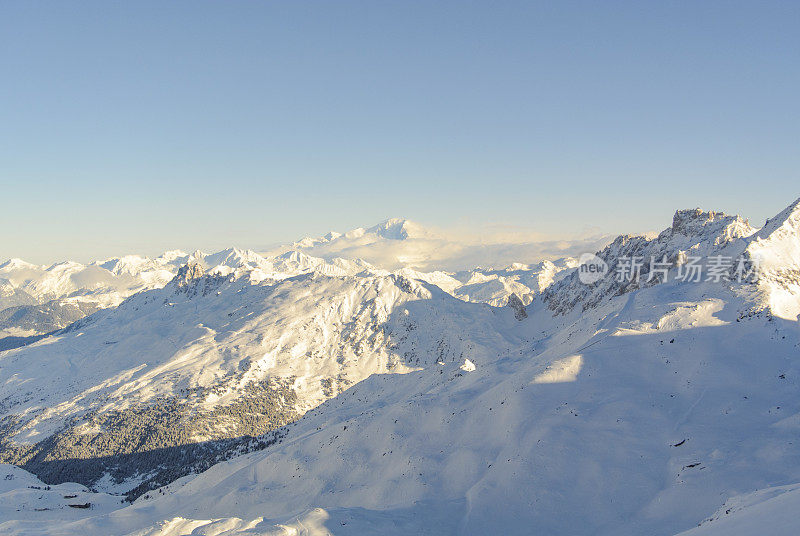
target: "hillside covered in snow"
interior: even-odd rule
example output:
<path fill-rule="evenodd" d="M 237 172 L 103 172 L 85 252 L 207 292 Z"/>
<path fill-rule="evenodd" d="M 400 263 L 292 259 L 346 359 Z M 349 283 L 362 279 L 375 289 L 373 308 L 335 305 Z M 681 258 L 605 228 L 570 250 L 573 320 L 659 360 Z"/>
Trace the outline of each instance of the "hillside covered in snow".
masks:
<path fill-rule="evenodd" d="M 516 294 L 527 304 L 566 269 L 577 265 L 569 255 L 605 244 L 608 240 L 602 237 L 571 242 L 528 242 L 467 244 L 443 238 L 413 222 L 395 218 L 366 229 L 360 228 L 344 233 L 331 232 L 317 239 L 306 238 L 261 254 L 233 247 L 215 253 L 170 251 L 154 258 L 132 255 L 84 264 L 72 261 L 59 262 L 49 266 L 38 266 L 19 259 L 11 259 L 0 264 L 0 350 L 14 347 L 63 328 L 98 310 L 119 305 L 127 297 L 142 291 L 164 287 L 184 264 L 198 264 L 206 271 L 228 274 L 237 270 L 251 272 L 251 278 L 276 280 L 311 272 L 332 276 L 355 275 L 363 271 L 371 273 L 399 273 L 434 283 L 458 298 L 468 301 L 504 305 L 511 294 Z M 449 271 L 440 270 L 444 266 L 459 267 Z M 525 259 L 531 264 L 519 264 Z"/>
<path fill-rule="evenodd" d="M 621 236 L 596 252 L 609 271 L 587 285 L 575 260 L 446 271 L 375 264 L 351 253 L 396 244 L 402 257 L 406 240 L 437 240 L 404 221 L 306 241 L 270 255 L 232 250 L 213 255 L 165 256 L 95 285 L 75 283 L 81 273 L 115 268 L 92 264 L 45 285 L 47 270 L 12 261 L 0 268 L 9 307 L 30 306 L 45 300 L 94 297 L 99 310 L 46 337 L 0 353 L 0 461 L 15 465 L 0 497 L 0 532 L 11 534 L 531 534 L 751 534 L 740 527 L 759 527 L 767 534 L 796 534 L 800 523 L 787 514 L 797 506 L 800 481 L 800 323 L 800 199 L 757 229 L 740 217 L 699 210 L 677 211 L 670 226 L 655 237 Z M 27 489 L 67 485 L 61 496 L 74 494 L 97 508 L 53 520 L 65 501 L 50 493 L 36 500 Z M 704 266 L 701 278 L 686 277 L 690 266 Z"/>

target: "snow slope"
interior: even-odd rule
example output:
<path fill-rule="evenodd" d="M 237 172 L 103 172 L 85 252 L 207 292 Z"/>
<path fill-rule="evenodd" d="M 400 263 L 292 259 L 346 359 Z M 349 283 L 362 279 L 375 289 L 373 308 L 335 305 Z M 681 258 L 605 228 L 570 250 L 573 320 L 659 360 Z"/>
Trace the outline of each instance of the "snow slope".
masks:
<path fill-rule="evenodd" d="M 396 274 L 362 274 L 334 277 L 316 273 L 276 281 L 256 281 L 245 274 L 214 276 L 187 269 L 167 288 L 134 296 L 116 310 L 98 313 L 63 338 L 0 354 L 6 389 L 29 422 L 14 430 L 17 439 L 41 435 L 55 422 L 66 422 L 74 409 L 92 406 L 96 385 L 113 405 L 115 389 L 147 400 L 164 390 L 195 385 L 211 386 L 224 377 L 226 387 L 194 404 L 194 408 L 225 406 L 248 375 L 291 378 L 301 419 L 280 428 L 279 440 L 146 494 L 126 508 L 54 526 L 26 511 L 0 525 L 0 531 L 11 534 L 497 534 L 709 534 L 798 533 L 800 523 L 786 512 L 797 504 L 796 483 L 800 481 L 800 361 L 800 327 L 792 314 L 800 301 L 792 276 L 800 234 L 797 202 L 759 231 L 736 217 L 698 211 L 678 211 L 671 227 L 655 238 L 622 237 L 600 253 L 612 267 L 623 255 L 666 255 L 677 260 L 688 251 L 701 256 L 734 253 L 765 260 L 758 280 L 685 282 L 663 277 L 636 286 L 606 279 L 588 287 L 568 272 L 527 307 L 526 318 L 512 310 L 458 300 L 429 283 Z M 111 368 L 75 387 L 73 396 L 34 374 L 35 363 L 59 367 L 48 355 L 68 348 L 94 349 L 113 332 L 133 345 L 113 351 L 114 359 L 86 358 L 96 368 L 104 362 Z M 327 397 L 336 373 L 354 382 Z M 37 412 L 38 399 L 21 396 L 26 390 L 47 395 L 45 412 Z M 130 351 L 141 347 L 149 360 L 140 372 Z M 178 351 L 158 353 L 173 338 Z"/>
<path fill-rule="evenodd" d="M 72 483 L 49 486 L 42 482 L 33 475 L 13 465 L 0 464 L 0 521 L 22 515 L 29 514 L 35 517 L 38 522 L 45 521 L 50 524 L 96 516 L 119 508 L 122 502 L 119 497 L 106 494 L 91 492 L 84 486 Z"/>
<path fill-rule="evenodd" d="M 796 299 L 800 291 L 800 242 L 797 237 L 800 232 L 800 198 L 783 211 L 768 221 L 766 225 L 753 236 L 746 249 L 746 253 L 754 264 L 758 264 L 760 271 L 759 288 L 766 297 L 772 312 L 780 317 L 792 320 L 800 320 L 800 302 Z"/>
<path fill-rule="evenodd" d="M 772 536 L 792 536 L 798 533 L 797 513 L 800 506 L 800 483 L 763 489 L 731 499 L 710 518 L 702 522 L 699 527 L 680 534 L 683 536 L 747 536 L 759 534 L 768 534 Z"/>
<path fill-rule="evenodd" d="M 554 320 L 543 306 L 523 322 L 509 321 L 494 328 L 521 336 L 515 349 L 474 360 L 474 371 L 448 360 L 404 375 L 374 375 L 310 412 L 289 429 L 281 443 L 212 467 L 196 478 L 142 498 L 128 509 L 65 526 L 50 533 L 122 534 L 139 530 L 144 534 L 163 534 L 159 520 L 174 520 L 216 534 L 219 527 L 272 526 L 318 520 L 319 533 L 362 534 L 371 530 L 385 534 L 427 533 L 438 534 L 529 534 L 531 527 L 548 534 L 672 534 L 693 527 L 735 494 L 800 481 L 800 452 L 796 440 L 800 411 L 797 356 L 800 330 L 788 321 L 756 317 L 737 322 L 738 312 L 750 306 L 731 293 L 668 283 L 615 298 L 585 313 Z M 666 317 L 670 328 L 655 329 Z"/>
<path fill-rule="evenodd" d="M 298 251 L 292 251 L 267 259 L 250 250 L 230 248 L 210 255 L 200 251 L 189 254 L 176 250 L 167 252 L 154 259 L 134 255 L 93 262 L 87 265 L 70 261 L 56 264 L 49 267 L 37 266 L 15 258 L 0 265 L 0 337 L 11 335 L 36 335 L 63 328 L 86 315 L 99 309 L 117 306 L 127 297 L 142 291 L 163 287 L 174 277 L 179 267 L 191 263 L 200 265 L 206 270 L 226 275 L 236 271 L 249 272 L 251 278 L 270 279 L 276 280 L 314 271 L 331 275 L 355 274 L 371 267 L 366 262 L 337 259 L 329 261 L 310 257 Z"/>
<path fill-rule="evenodd" d="M 205 275 L 197 264 L 181 270 L 166 288 L 139 293 L 113 309 L 100 311 L 54 336 L 0 355 L 0 412 L 3 416 L 2 459 L 25 467 L 51 482 L 65 478 L 100 487 L 110 473 L 114 475 L 109 489 L 128 491 L 144 482 L 166 482 L 174 473 L 154 453 L 169 449 L 171 454 L 185 445 L 256 437 L 291 421 L 341 391 L 375 373 L 403 373 L 439 360 L 481 360 L 510 345 L 500 331 L 481 329 L 499 322 L 514 322 L 512 315 L 457 300 L 434 286 L 395 275 L 331 276 L 315 272 L 279 280 L 252 278 L 253 272 Z M 180 458 L 183 465 L 205 460 L 210 454 L 206 449 Z M 102 471 L 87 460 L 115 456 Z M 241 445 L 221 442 L 222 450 Z"/>

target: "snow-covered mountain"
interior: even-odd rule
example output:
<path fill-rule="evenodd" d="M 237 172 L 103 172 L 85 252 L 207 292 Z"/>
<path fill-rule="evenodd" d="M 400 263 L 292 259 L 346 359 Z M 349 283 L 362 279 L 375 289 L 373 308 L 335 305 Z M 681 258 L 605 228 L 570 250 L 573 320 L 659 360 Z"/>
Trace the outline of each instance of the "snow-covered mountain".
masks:
<path fill-rule="evenodd" d="M 336 275 L 356 273 L 370 267 L 364 262 L 335 259 L 330 262 L 310 257 L 298 251 L 292 251 L 267 259 L 250 250 L 231 248 L 210 255 L 200 251 L 189 254 L 177 250 L 167 252 L 154 259 L 134 255 L 93 262 L 87 265 L 71 261 L 58 263 L 48 267 L 34 265 L 18 259 L 11 259 L 0 266 L 0 337 L 11 335 L 37 335 L 63 328 L 86 315 L 100 309 L 117 306 L 126 298 L 138 292 L 163 287 L 174 277 L 180 266 L 195 262 L 206 270 L 227 274 L 237 270 L 250 272 L 253 278 L 278 279 L 315 271 Z"/>
<path fill-rule="evenodd" d="M 746 239 L 757 231 L 738 216 L 730 216 L 716 212 L 706 212 L 696 209 L 676 211 L 671 227 L 666 229 L 656 237 L 624 235 L 618 237 L 597 255 L 607 263 L 611 277 L 605 277 L 593 285 L 583 284 L 578 273 L 574 273 L 546 291 L 545 299 L 555 312 L 564 313 L 579 303 L 584 309 L 602 302 L 610 296 L 623 294 L 642 287 L 658 284 L 668 279 L 678 271 L 680 266 L 685 265 L 689 256 L 702 260 L 714 255 L 722 255 L 734 259 L 743 253 L 746 246 Z M 638 266 L 636 277 L 616 277 L 625 262 L 631 269 L 635 258 Z M 658 262 L 666 262 L 669 272 L 651 272 L 651 261 L 655 261 L 652 266 L 656 268 Z"/>
<path fill-rule="evenodd" d="M 2 460 L 22 465 L 46 479 L 65 477 L 95 487 L 107 472 L 115 472 L 115 489 L 126 479 L 144 479 L 153 471 L 157 482 L 166 483 L 160 458 L 131 460 L 131 455 L 204 442 L 258 436 L 281 426 L 373 373 L 406 372 L 439 360 L 479 360 L 510 345 L 500 334 L 482 334 L 478 328 L 498 321 L 496 312 L 486 306 L 473 307 L 430 285 L 396 275 L 331 276 L 319 271 L 278 280 L 261 278 L 261 268 L 230 274 L 204 274 L 199 264 L 185 266 L 166 287 L 134 295 L 118 307 L 96 313 L 56 335 L 3 355 L 0 377 L 0 410 L 5 416 Z M 86 461 L 111 455 L 125 455 L 124 465 L 87 473 Z M 181 459 L 186 466 L 208 456 L 205 451 Z M 295 257 L 282 260 L 291 264 L 304 261 Z"/>
<path fill-rule="evenodd" d="M 611 236 L 595 236 L 570 240 L 545 240 L 525 233 L 521 235 L 491 234 L 484 236 L 474 233 L 449 234 L 428 229 L 417 223 L 401 218 L 392 218 L 369 228 L 359 228 L 343 233 L 332 231 L 321 237 L 315 238 L 308 237 L 289 245 L 276 248 L 263 254 L 270 256 L 290 250 L 300 250 L 312 256 L 330 260 L 336 258 L 361 259 L 377 267 L 388 270 L 411 269 L 426 273 L 440 271 L 451 273 L 474 270 L 477 266 L 490 270 L 504 269 L 516 263 L 536 264 L 544 260 L 552 260 L 578 256 L 585 251 L 594 251 L 609 243 Z"/>
<path fill-rule="evenodd" d="M 182 267 L 168 285 L 131 296 L 118 307 L 99 311 L 58 334 L 0 354 L 0 404 L 3 460 L 17 463 L 50 484 L 74 479 L 102 491 L 140 494 L 133 505 L 111 511 L 100 493 L 97 514 L 59 524 L 30 508 L 16 513 L 13 493 L 0 496 L 0 506 L 9 516 L 0 531 L 11 534 L 531 534 L 734 534 L 743 527 L 757 527 L 764 534 L 796 534 L 800 524 L 790 513 L 797 506 L 800 481 L 800 360 L 800 199 L 757 230 L 739 217 L 697 210 L 677 212 L 671 226 L 655 237 L 620 237 L 596 253 L 609 267 L 607 275 L 587 285 L 572 262 L 453 272 L 392 271 L 363 264 L 328 273 L 330 261 L 286 253 L 286 272 L 275 259 L 222 269 L 195 260 Z M 720 258 L 739 259 L 716 276 L 688 280 L 677 277 L 693 261 L 709 264 Z M 652 275 L 646 261 L 635 280 L 615 277 L 630 258 L 657 259 L 667 266 Z M 750 274 L 739 281 L 733 276 L 740 265 Z M 288 275 L 300 265 L 309 269 L 301 275 Z M 48 495 L 47 505 L 62 504 Z"/>
<path fill-rule="evenodd" d="M 581 282 L 579 273 L 574 271 L 544 291 L 544 298 L 552 310 L 562 314 L 579 305 L 585 310 L 603 302 L 610 296 L 621 295 L 645 287 L 660 284 L 668 280 L 683 277 L 690 281 L 705 282 L 710 278 L 720 281 L 733 281 L 745 276 L 749 284 L 740 286 L 739 292 L 760 294 L 753 300 L 755 312 L 765 312 L 790 320 L 797 320 L 800 313 L 800 239 L 800 199 L 767 222 L 763 229 L 756 229 L 740 217 L 714 212 L 704 212 L 699 209 L 678 211 L 674 216 L 672 226 L 653 238 L 642 236 L 620 236 L 597 254 L 608 266 L 610 275 L 591 285 Z M 634 259 L 638 259 L 635 277 L 618 277 L 621 272 L 633 273 Z M 716 263 L 716 276 L 701 273 L 703 267 L 708 268 Z M 701 268 L 693 273 L 690 269 L 691 265 Z"/>
<path fill-rule="evenodd" d="M 134 256 L 110 259 L 86 265 L 72 261 L 57 263 L 50 266 L 37 266 L 18 259 L 12 259 L 0 265 L 0 338 L 7 335 L 36 335 L 62 328 L 90 313 L 102 308 L 118 305 L 124 298 L 139 291 L 162 286 L 172 278 L 176 269 L 189 258 L 180 252 L 170 252 L 156 259 Z"/>
<path fill-rule="evenodd" d="M 472 268 L 455 272 L 415 270 L 427 247 L 441 247 L 443 251 L 464 248 L 445 240 L 419 225 L 404 219 L 391 219 L 366 229 L 360 228 L 341 234 L 332 232 L 318 239 L 306 239 L 264 254 L 232 247 L 215 253 L 171 251 L 153 259 L 132 255 L 84 264 L 68 261 L 47 267 L 34 265 L 18 259 L 11 259 L 0 266 L 0 349 L 19 344 L 24 336 L 37 336 L 63 328 L 96 310 L 116 306 L 126 298 L 138 292 L 162 287 L 173 278 L 180 266 L 192 263 L 217 274 L 248 273 L 253 280 L 277 280 L 312 272 L 333 276 L 357 275 L 361 272 L 404 275 L 433 283 L 455 296 L 467 301 L 504 305 L 511 294 L 516 294 L 527 304 L 566 269 L 575 267 L 576 260 L 568 258 L 528 265 L 516 263 L 500 268 Z M 355 254 L 359 252 L 374 260 L 389 259 L 387 264 L 371 264 Z M 528 252 L 520 258 L 540 258 L 544 253 Z M 14 341 L 3 343 L 2 338 L 13 336 Z M 323 253 L 319 258 L 306 252 Z M 319 249 L 326 244 L 331 251 Z"/>

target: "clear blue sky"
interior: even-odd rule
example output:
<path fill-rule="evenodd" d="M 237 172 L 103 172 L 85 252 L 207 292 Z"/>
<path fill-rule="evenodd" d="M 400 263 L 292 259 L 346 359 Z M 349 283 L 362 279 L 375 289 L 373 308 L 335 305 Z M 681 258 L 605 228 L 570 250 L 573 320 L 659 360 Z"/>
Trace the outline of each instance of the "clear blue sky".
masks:
<path fill-rule="evenodd" d="M 251 247 L 370 224 L 398 215 L 434 226 L 505 224 L 562 236 L 590 227 L 610 232 L 655 230 L 667 226 L 674 209 L 698 206 L 742 213 L 760 224 L 800 194 L 800 2 L 646 2 L 340 1 L 294 2 L 41 2 L 0 2 L 0 259 L 19 256 L 36 262 L 103 257 L 129 252 L 153 254 L 166 248 Z"/>

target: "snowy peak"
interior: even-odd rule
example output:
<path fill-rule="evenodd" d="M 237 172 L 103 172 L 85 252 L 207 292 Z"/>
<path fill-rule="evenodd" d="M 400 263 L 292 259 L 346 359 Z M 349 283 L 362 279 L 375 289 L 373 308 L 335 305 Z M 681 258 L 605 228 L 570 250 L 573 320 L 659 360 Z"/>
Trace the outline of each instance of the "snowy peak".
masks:
<path fill-rule="evenodd" d="M 36 335 L 65 327 L 81 317 L 72 313 L 116 306 L 128 297 L 141 291 L 163 287 L 173 280 L 178 288 L 195 287 L 189 283 L 204 274 L 239 277 L 245 274 L 255 281 L 278 280 L 309 272 L 317 272 L 334 276 L 352 275 L 372 268 L 364 261 L 333 258 L 325 260 L 309 256 L 299 251 L 290 251 L 277 257 L 266 258 L 253 251 L 232 247 L 209 255 L 199 250 L 191 254 L 178 250 L 169 251 L 153 259 L 144 256 L 130 255 L 95 261 L 87 265 L 70 261 L 56 263 L 48 267 L 39 267 L 18 259 L 7 261 L 0 268 L 0 279 L 3 283 L 0 293 L 0 315 L 0 338 L 12 335 Z M 25 330 L 21 329 L 22 319 L 37 318 L 43 329 L 30 331 L 31 322 L 25 321 Z M 26 311 L 9 311 L 9 307 L 36 307 Z M 70 315 L 60 314 L 66 305 L 69 309 Z"/>
<path fill-rule="evenodd" d="M 800 228 L 800 197 L 790 204 L 783 210 L 774 217 L 769 219 L 762 230 L 770 233 L 780 227 L 789 226 L 796 231 Z"/>
<path fill-rule="evenodd" d="M 166 264 L 174 262 L 180 259 L 188 257 L 187 253 L 181 250 L 170 250 L 165 252 L 154 260 L 161 264 Z"/>
<path fill-rule="evenodd" d="M 567 312 L 580 303 L 584 310 L 615 296 L 670 280 L 675 281 L 677 272 L 692 258 L 701 261 L 710 261 L 712 257 L 732 263 L 728 272 L 722 277 L 710 279 L 704 275 L 693 282 L 714 282 L 718 288 L 732 288 L 736 270 L 741 269 L 745 278 L 736 279 L 750 294 L 751 305 L 754 310 L 769 309 L 771 314 L 793 320 L 800 316 L 800 200 L 796 200 L 759 230 L 751 226 L 747 220 L 719 212 L 696 209 L 680 210 L 675 213 L 671 227 L 666 229 L 653 239 L 643 236 L 621 235 L 597 255 L 607 266 L 606 276 L 589 284 L 582 283 L 577 272 L 545 291 L 545 299 L 553 310 L 560 313 Z M 632 259 L 640 259 L 635 278 L 631 267 L 629 277 L 619 276 L 632 265 Z M 654 261 L 665 261 L 669 266 L 666 271 L 651 270 Z"/>
<path fill-rule="evenodd" d="M 42 270 L 43 268 L 18 258 L 12 258 L 5 262 L 0 265 L 0 271 L 7 272 L 7 271 L 24 269 L 27 270 Z"/>
<path fill-rule="evenodd" d="M 335 245 L 341 246 L 348 242 L 356 242 L 360 244 L 386 240 L 393 241 L 402 241 L 412 239 L 431 239 L 436 238 L 434 234 L 419 224 L 403 218 L 390 218 L 369 228 L 359 227 L 343 233 L 344 234 L 332 231 L 321 237 L 314 238 L 306 237 L 292 244 L 291 248 L 296 249 L 300 248 L 305 249 Z"/>
<path fill-rule="evenodd" d="M 233 247 L 231 247 L 213 254 L 202 254 L 196 255 L 198 262 L 201 262 L 206 270 L 210 270 L 219 267 L 232 268 L 230 269 L 245 268 L 250 269 L 263 268 L 266 263 L 264 258 L 251 250 L 243 250 Z"/>
<path fill-rule="evenodd" d="M 565 258 L 554 263 L 550 261 L 543 261 L 535 265 L 515 263 L 506 268 L 497 270 L 480 268 L 458 272 L 453 275 L 454 284 L 447 285 L 441 278 L 433 279 L 426 275 L 417 276 L 440 286 L 452 294 L 466 301 L 485 303 L 495 306 L 505 306 L 513 294 L 524 305 L 529 305 L 532 301 L 555 281 L 559 280 L 568 274 L 571 268 L 577 267 L 577 259 Z"/>
<path fill-rule="evenodd" d="M 671 228 L 661 234 L 668 233 L 673 236 L 678 235 L 697 238 L 705 241 L 712 240 L 715 245 L 729 242 L 736 239 L 752 235 L 756 230 L 744 219 L 737 215 L 732 216 L 721 212 L 710 211 L 705 212 L 697 208 L 693 209 L 676 211 Z"/>
<path fill-rule="evenodd" d="M 0 276 L 7 280 L 12 284 L 16 286 L 21 286 L 32 280 L 34 280 L 38 277 L 45 271 L 44 267 L 32 264 L 17 258 L 13 258 L 0 265 Z"/>
<path fill-rule="evenodd" d="M 795 320 L 800 318 L 800 198 L 774 217 L 768 220 L 764 227 L 751 238 L 745 254 L 758 271 L 758 286 L 764 297 L 772 314 L 786 319 Z"/>
<path fill-rule="evenodd" d="M 397 218 L 392 218 L 378 224 L 366 230 L 366 233 L 373 234 L 386 239 L 395 240 L 405 240 L 411 238 L 430 238 L 432 234 L 420 225 L 407 219 Z"/>
<path fill-rule="evenodd" d="M 306 237 L 292 244 L 292 247 L 297 248 L 310 248 L 331 242 L 342 236 L 342 234 L 334 231 L 330 231 L 323 236 L 318 238 Z"/>
<path fill-rule="evenodd" d="M 797 199 L 786 208 L 774 217 L 767 220 L 765 226 L 757 233 L 756 238 L 761 239 L 771 238 L 775 239 L 781 239 L 792 236 L 796 237 L 800 232 L 800 199 Z"/>
<path fill-rule="evenodd" d="M 297 266 L 310 267 L 311 263 L 310 261 L 311 257 L 300 251 L 296 250 L 290 250 L 276 257 L 276 260 L 297 265 Z"/>
<path fill-rule="evenodd" d="M 194 262 L 180 267 L 176 275 L 171 282 L 179 288 L 185 287 L 195 280 L 201 278 L 204 274 L 203 268 L 202 268 L 199 263 Z"/>
<path fill-rule="evenodd" d="M 104 261 L 98 261 L 92 264 L 105 269 L 117 275 L 123 274 L 134 275 L 141 272 L 147 267 L 152 267 L 155 263 L 148 258 L 136 255 L 128 255 L 119 258 L 115 258 Z"/>
<path fill-rule="evenodd" d="M 654 238 L 638 235 L 621 235 L 596 255 L 607 268 L 603 277 L 588 284 L 581 280 L 578 270 L 545 291 L 545 299 L 551 308 L 558 313 L 566 313 L 579 304 L 585 310 L 609 299 L 638 289 L 675 279 L 675 274 L 690 258 L 705 259 L 713 255 L 724 255 L 734 258 L 742 254 L 747 244 L 747 240 L 758 231 L 746 220 L 737 215 L 730 215 L 720 212 L 690 209 L 676 211 L 671 226 Z M 653 267 L 660 261 L 663 266 L 657 270 Z"/>
<path fill-rule="evenodd" d="M 402 218 L 392 218 L 370 227 L 359 227 L 340 235 L 335 233 L 316 238 L 305 238 L 292 244 L 277 247 L 262 254 L 272 256 L 291 249 L 300 249 L 312 256 L 330 260 L 337 257 L 352 260 L 361 259 L 381 269 L 396 270 L 407 268 L 428 272 L 444 271 L 451 272 L 470 270 L 476 267 L 504 267 L 516 263 L 523 265 L 532 265 L 547 259 L 574 257 L 587 250 L 595 251 L 609 242 L 608 235 L 576 238 L 569 240 L 542 240 L 539 234 L 529 230 L 509 233 L 503 226 L 487 230 L 473 229 L 471 233 L 463 230 L 441 231 L 429 229 L 413 221 Z"/>
<path fill-rule="evenodd" d="M 312 272 L 316 272 L 325 275 L 338 277 L 357 274 L 364 271 L 373 272 L 373 267 L 367 263 L 358 259 L 353 261 L 339 258 L 333 258 L 328 260 L 311 256 L 299 250 L 289 250 L 271 259 L 273 272 L 269 276 L 276 279 Z"/>

